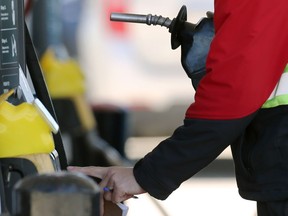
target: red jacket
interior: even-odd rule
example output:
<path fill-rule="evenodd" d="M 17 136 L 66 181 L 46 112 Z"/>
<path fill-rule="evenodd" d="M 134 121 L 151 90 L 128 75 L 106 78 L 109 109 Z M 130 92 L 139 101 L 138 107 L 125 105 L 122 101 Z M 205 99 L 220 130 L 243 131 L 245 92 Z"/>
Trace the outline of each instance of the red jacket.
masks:
<path fill-rule="evenodd" d="M 214 16 L 215 34 L 207 60 L 207 74 L 200 83 L 195 96 L 195 101 L 186 112 L 186 118 L 221 119 L 227 119 L 240 118 L 248 115 L 260 108 L 267 99 L 278 81 L 288 61 L 288 27 L 287 16 L 288 2 L 284 0 L 273 2 L 269 0 L 215 0 L 215 12 Z"/>

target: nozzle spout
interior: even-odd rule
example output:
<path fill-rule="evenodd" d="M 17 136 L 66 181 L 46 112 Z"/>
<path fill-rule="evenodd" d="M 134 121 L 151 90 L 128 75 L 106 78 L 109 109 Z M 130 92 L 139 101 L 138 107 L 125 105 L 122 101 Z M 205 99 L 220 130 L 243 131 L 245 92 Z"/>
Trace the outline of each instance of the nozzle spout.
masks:
<path fill-rule="evenodd" d="M 136 23 L 141 23 L 149 25 L 157 25 L 164 26 L 168 28 L 169 28 L 172 22 L 169 18 L 165 18 L 161 16 L 153 15 L 150 14 L 146 15 L 135 14 L 121 13 L 111 13 L 110 20 L 113 21 L 127 22 Z"/>

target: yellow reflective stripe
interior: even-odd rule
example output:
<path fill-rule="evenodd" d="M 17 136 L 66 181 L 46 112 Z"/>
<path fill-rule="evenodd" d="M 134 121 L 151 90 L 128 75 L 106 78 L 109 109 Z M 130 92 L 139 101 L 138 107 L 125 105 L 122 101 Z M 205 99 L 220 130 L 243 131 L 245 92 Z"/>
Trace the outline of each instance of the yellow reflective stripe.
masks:
<path fill-rule="evenodd" d="M 263 108 L 270 108 L 275 107 L 281 105 L 287 105 L 288 103 L 288 65 L 286 65 L 286 67 L 280 79 L 280 80 L 276 86 L 268 99 L 264 104 L 262 107 Z"/>

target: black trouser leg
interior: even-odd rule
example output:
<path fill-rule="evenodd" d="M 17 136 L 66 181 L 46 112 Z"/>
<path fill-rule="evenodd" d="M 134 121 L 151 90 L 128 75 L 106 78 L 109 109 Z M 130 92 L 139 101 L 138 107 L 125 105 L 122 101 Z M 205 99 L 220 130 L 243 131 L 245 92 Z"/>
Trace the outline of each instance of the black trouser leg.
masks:
<path fill-rule="evenodd" d="M 287 201 L 269 202 L 257 202 L 257 210 L 258 216 L 288 216 L 288 201 L 286 200 Z"/>

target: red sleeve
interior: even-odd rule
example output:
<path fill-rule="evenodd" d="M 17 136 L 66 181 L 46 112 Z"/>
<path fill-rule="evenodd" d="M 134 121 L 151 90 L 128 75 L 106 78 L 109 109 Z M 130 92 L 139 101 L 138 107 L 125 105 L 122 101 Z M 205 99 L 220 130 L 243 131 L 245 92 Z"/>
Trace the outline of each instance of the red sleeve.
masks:
<path fill-rule="evenodd" d="M 215 36 L 212 42 L 206 65 L 207 67 L 207 75 L 202 79 L 195 95 L 195 102 L 187 109 L 186 118 L 219 119 L 227 119 L 240 118 L 248 115 L 260 108 L 269 96 L 279 79 L 288 61 L 288 18 L 287 14 L 288 0 L 280 0 L 276 3 L 269 0 L 215 0 L 215 12 L 214 16 L 215 32 Z"/>

